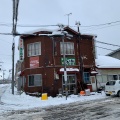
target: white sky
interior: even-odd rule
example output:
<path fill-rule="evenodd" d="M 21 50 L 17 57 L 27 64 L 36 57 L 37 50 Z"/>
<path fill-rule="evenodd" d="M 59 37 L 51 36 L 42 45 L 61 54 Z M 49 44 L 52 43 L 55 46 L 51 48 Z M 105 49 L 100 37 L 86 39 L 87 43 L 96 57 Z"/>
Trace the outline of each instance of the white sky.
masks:
<path fill-rule="evenodd" d="M 106 98 L 106 96 L 104 92 L 100 93 L 98 93 L 92 92 L 90 96 L 84 96 L 72 95 L 67 98 L 67 101 L 65 96 L 61 97 L 57 97 L 51 98 L 53 97 L 48 97 L 48 100 L 41 100 L 41 97 L 32 97 L 23 93 L 20 95 L 17 94 L 17 91 L 15 87 L 14 91 L 14 95 L 12 94 L 11 85 L 12 84 L 6 85 L 8 84 L 2 85 L 4 84 L 0 84 L 0 99 L 1 97 L 0 106 L 0 113 L 11 112 L 9 111 L 16 110 L 25 110 L 35 108 L 35 109 L 40 108 L 46 107 L 54 105 L 66 104 L 79 101 L 83 102 L 91 100 Z M 6 91 L 3 93 L 2 95 L 2 91 Z M 8 88 L 7 89 L 7 90 L 4 89 Z"/>
<path fill-rule="evenodd" d="M 107 27 L 107 26 L 96 27 L 94 28 L 82 27 L 84 26 L 95 25 L 118 21 L 120 20 L 120 15 L 119 13 L 120 9 L 119 4 L 120 6 L 120 0 L 74 0 L 76 1 L 70 0 L 51 0 L 53 1 L 47 0 L 20 0 L 18 18 L 18 24 L 25 25 L 55 25 L 59 23 L 62 23 L 66 25 L 68 24 L 68 18 L 65 14 L 71 13 L 73 14 L 69 16 L 69 25 L 71 26 L 75 26 L 75 21 L 80 21 L 81 25 L 80 29 L 81 33 L 86 33 L 98 35 L 96 40 L 109 43 L 114 44 L 120 45 L 120 40 L 119 42 L 120 36 L 119 32 L 120 26 L 120 24 L 118 23 L 112 26 Z M 10 36 L 0 35 L 0 61 L 4 61 L 2 69 L 6 69 L 6 78 L 8 75 L 8 70 L 12 68 L 12 40 L 13 40 L 12 36 Z M 11 33 L 12 30 L 12 26 L 1 26 L 2 23 L 9 25 L 12 24 L 12 0 L 2 0 L 0 6 L 0 33 Z M 21 33 L 38 29 L 38 27 L 17 27 L 17 31 Z M 16 37 L 15 42 L 16 46 L 15 57 L 15 62 L 19 59 L 18 50 L 17 52 L 18 41 L 18 37 Z M 104 50 L 99 48 L 97 48 L 97 54 L 104 55 L 112 51 L 107 50 Z M 118 48 L 119 47 L 115 47 L 96 43 L 98 44 L 96 45 L 100 47 L 105 47 L 113 50 Z M 47 27 L 48 29 L 51 27 Z"/>

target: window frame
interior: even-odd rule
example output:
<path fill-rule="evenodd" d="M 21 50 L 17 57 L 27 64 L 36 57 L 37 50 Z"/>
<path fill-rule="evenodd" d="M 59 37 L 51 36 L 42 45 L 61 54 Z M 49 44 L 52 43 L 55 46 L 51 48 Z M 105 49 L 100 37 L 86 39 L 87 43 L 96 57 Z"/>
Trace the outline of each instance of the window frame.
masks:
<path fill-rule="evenodd" d="M 28 76 L 28 87 L 37 87 L 43 86 L 42 85 L 42 81 L 43 83 L 42 78 L 42 74 L 33 74 L 29 75 Z M 32 85 L 30 86 L 29 81 L 29 77 L 31 76 L 35 76 L 36 75 L 40 75 L 40 79 L 41 77 L 40 82 L 41 84 L 39 85 L 35 85 L 35 84 L 34 82 L 34 85 Z M 35 82 L 35 79 L 34 81 Z"/>
<path fill-rule="evenodd" d="M 74 86 L 75 89 L 76 87 L 76 81 L 77 83 L 76 79 L 76 75 L 74 74 L 67 74 L 67 83 L 68 93 L 73 93 L 74 91 L 75 90 L 70 88 Z M 64 93 L 65 91 L 65 84 L 64 75 L 62 75 L 62 87 Z M 73 83 L 70 79 L 69 81 L 69 78 L 72 77 L 74 78 L 74 82 Z"/>
<path fill-rule="evenodd" d="M 27 55 L 28 57 L 41 55 L 41 42 L 33 42 L 35 43 L 31 43 L 27 44 Z M 34 46 L 35 48 L 35 44 L 39 43 L 37 44 L 39 44 L 39 49 L 33 48 L 35 50 L 32 51 L 32 48 L 30 48 L 31 50 L 30 49 L 29 51 L 29 46 L 32 45 L 31 47 L 33 47 Z M 37 51 L 38 52 L 39 50 L 39 53 L 38 54 L 34 53 Z M 31 53 L 28 52 L 31 51 Z"/>
<path fill-rule="evenodd" d="M 84 82 L 84 83 L 89 84 L 91 83 L 90 78 L 90 73 L 88 72 L 83 72 Z M 89 74 L 89 77 L 86 77 L 85 74 Z M 85 81 L 87 80 L 84 78 L 89 78 L 89 80 Z M 87 81 L 88 81 L 88 82 L 87 83 Z"/>
<path fill-rule="evenodd" d="M 75 55 L 75 51 L 74 42 L 64 42 L 65 47 L 64 45 L 65 49 L 65 55 Z M 64 54 L 63 51 L 63 42 L 60 42 L 60 54 L 63 55 Z M 70 45 L 74 46 L 73 47 L 72 49 L 68 49 L 68 47 L 67 43 L 72 43 Z M 67 50 L 69 50 L 69 53 L 67 53 Z M 70 52 L 71 50 L 72 52 L 73 53 Z M 67 46 L 67 47 L 66 48 L 66 46 Z"/>
<path fill-rule="evenodd" d="M 107 75 L 108 81 L 113 80 L 118 80 L 119 79 L 119 75 L 117 74 L 109 74 Z M 112 79 L 110 79 L 110 76 L 112 76 Z M 116 75 L 117 79 L 114 79 Z"/>

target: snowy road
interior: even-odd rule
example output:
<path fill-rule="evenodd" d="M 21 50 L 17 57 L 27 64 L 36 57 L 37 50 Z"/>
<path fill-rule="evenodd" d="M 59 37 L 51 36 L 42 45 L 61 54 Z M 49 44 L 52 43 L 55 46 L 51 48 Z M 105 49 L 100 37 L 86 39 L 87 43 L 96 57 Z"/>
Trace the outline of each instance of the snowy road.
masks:
<path fill-rule="evenodd" d="M 87 102 L 77 102 L 69 104 L 62 105 L 51 107 L 47 107 L 42 109 L 40 108 L 33 109 L 24 111 L 25 110 L 19 110 L 6 113 L 2 113 L 0 116 L 0 120 L 14 120 L 12 119 L 19 120 L 99 120 L 120 120 L 120 98 L 116 97 L 109 97 L 104 99 L 91 101 Z"/>
<path fill-rule="evenodd" d="M 6 90 L 8 86 L 9 85 L 4 85 L 0 87 L 0 101 L 1 103 L 1 98 L 4 93 Z"/>
<path fill-rule="evenodd" d="M 115 98 L 111 98 L 111 97 L 107 99 L 98 100 L 82 103 L 79 102 L 67 105 L 60 106 L 58 107 L 54 107 L 46 109 L 46 111 L 43 117 L 44 120 L 99 120 L 97 119 L 102 120 L 120 120 L 120 99 L 116 97 Z"/>

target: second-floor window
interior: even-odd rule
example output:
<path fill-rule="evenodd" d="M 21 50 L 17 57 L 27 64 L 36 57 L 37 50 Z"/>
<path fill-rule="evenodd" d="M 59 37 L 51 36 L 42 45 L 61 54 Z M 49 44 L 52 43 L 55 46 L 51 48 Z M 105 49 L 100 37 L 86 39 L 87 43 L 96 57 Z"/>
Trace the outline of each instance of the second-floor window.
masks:
<path fill-rule="evenodd" d="M 63 55 L 63 51 L 66 55 L 74 55 L 74 43 L 72 42 L 64 42 L 64 47 L 63 45 L 63 41 L 62 43 L 61 41 L 60 46 L 61 55 Z M 63 48 L 64 48 L 64 49 L 63 50 Z"/>
<path fill-rule="evenodd" d="M 41 55 L 41 42 L 34 42 L 36 43 L 32 43 L 28 44 L 28 56 L 34 56 Z"/>

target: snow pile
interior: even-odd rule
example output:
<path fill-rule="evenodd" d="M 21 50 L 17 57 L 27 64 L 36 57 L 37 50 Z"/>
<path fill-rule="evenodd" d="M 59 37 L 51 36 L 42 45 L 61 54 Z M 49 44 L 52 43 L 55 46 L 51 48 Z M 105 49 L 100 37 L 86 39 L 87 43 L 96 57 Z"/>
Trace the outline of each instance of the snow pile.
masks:
<path fill-rule="evenodd" d="M 34 97 L 27 95 L 24 93 L 23 93 L 20 95 L 17 94 L 17 92 L 16 88 L 14 89 L 15 93 L 14 95 L 10 92 L 12 92 L 11 87 L 10 83 L 8 86 L 7 84 L 7 88 L 6 90 L 2 96 L 1 98 L 0 109 L 1 107 L 0 112 L 5 112 L 13 110 L 18 110 L 29 109 L 36 108 L 40 107 L 41 108 L 49 106 L 56 105 L 65 104 L 74 102 L 81 101 L 81 102 L 86 101 L 98 99 L 104 98 L 106 97 L 103 91 L 102 95 L 101 93 L 94 93 L 94 95 L 87 96 L 83 96 L 73 95 L 68 96 L 67 101 L 65 96 L 61 97 L 57 97 L 53 98 L 52 97 L 48 97 L 48 100 L 41 100 L 41 97 Z M 1 84 L 0 87 L 2 89 L 4 89 Z"/>

